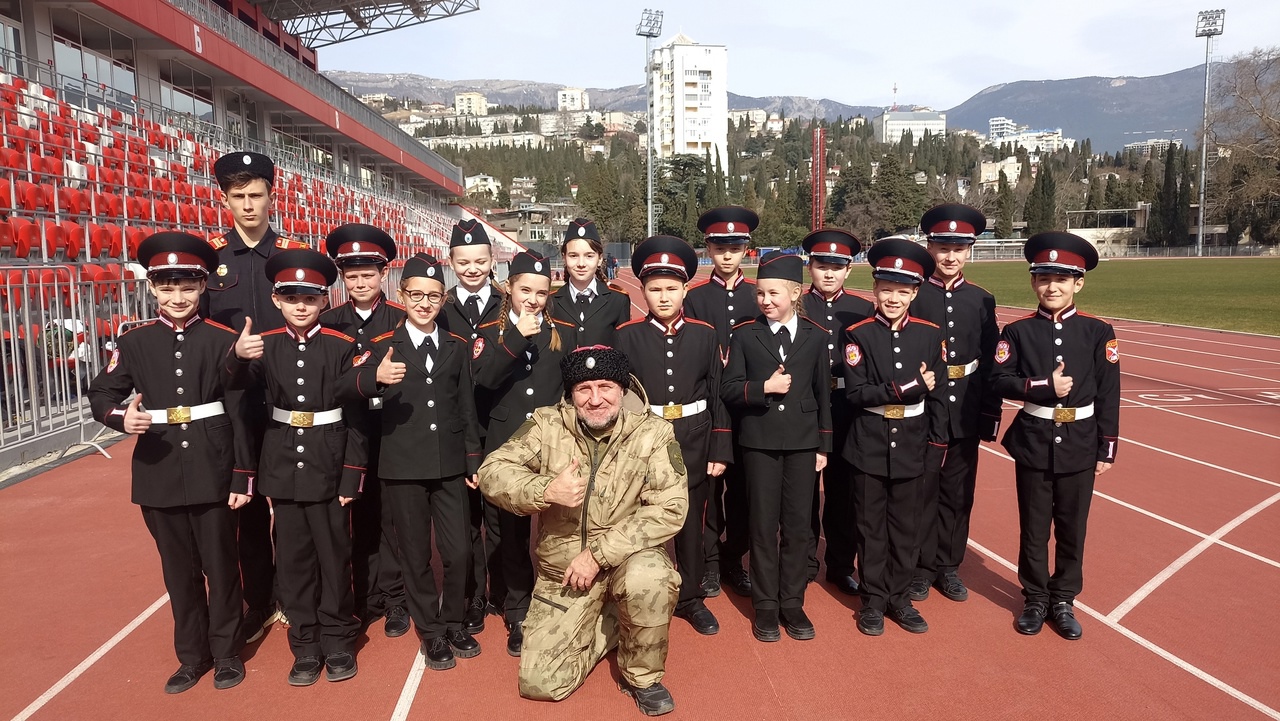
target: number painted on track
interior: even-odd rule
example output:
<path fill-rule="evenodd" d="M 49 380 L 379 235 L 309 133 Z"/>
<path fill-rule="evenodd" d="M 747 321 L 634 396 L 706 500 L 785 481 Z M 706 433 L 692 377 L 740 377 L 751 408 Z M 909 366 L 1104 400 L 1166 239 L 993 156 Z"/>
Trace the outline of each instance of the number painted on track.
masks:
<path fill-rule="evenodd" d="M 1221 398 L 1199 393 L 1191 394 L 1168 394 L 1148 393 L 1137 395 L 1141 400 L 1162 403 L 1169 403 L 1190 402 L 1194 400 L 1221 401 Z"/>

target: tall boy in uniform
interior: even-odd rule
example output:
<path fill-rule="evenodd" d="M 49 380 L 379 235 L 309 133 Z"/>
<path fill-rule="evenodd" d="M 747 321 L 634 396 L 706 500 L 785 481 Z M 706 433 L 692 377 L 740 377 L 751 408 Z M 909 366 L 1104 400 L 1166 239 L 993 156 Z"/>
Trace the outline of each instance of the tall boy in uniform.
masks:
<path fill-rule="evenodd" d="M 717 634 L 719 622 L 705 604 L 706 592 L 701 583 L 705 574 L 704 519 L 711 485 L 733 459 L 729 417 L 719 393 L 723 368 L 716 330 L 705 322 L 683 316 L 686 283 L 697 271 L 697 255 L 684 240 L 670 236 L 654 236 L 640 243 L 632 253 L 632 270 L 640 281 L 649 311 L 647 317 L 619 325 L 615 338 L 616 348 L 625 354 L 648 396 L 652 411 L 672 423 L 688 474 L 689 511 L 675 542 L 676 562 L 682 580 L 674 615 L 687 620 L 700 635 Z"/>
<path fill-rule="evenodd" d="M 398 637 L 407 633 L 409 626 L 405 595 L 405 584 L 398 559 L 391 510 L 383 494 L 377 470 L 381 425 L 381 398 L 370 399 L 364 412 L 350 419 L 349 423 L 362 423 L 369 445 L 368 464 L 363 495 L 351 510 L 353 582 L 356 613 L 364 622 L 383 615 L 385 636 Z M 338 268 L 350 301 L 324 311 L 320 317 L 321 325 L 355 338 L 357 357 L 370 348 L 372 339 L 390 331 L 402 323 L 405 317 L 405 307 L 386 298 L 382 286 L 388 275 L 388 263 L 396 258 L 396 243 L 386 232 L 371 225 L 352 223 L 337 227 L 325 238 L 325 249 Z"/>
<path fill-rule="evenodd" d="M 946 375 L 944 337 L 937 325 L 914 317 L 908 312 L 922 282 L 933 273 L 934 259 L 912 240 L 894 237 L 877 241 L 867 253 L 872 266 L 877 310 L 873 317 L 846 328 L 843 341 L 845 393 L 855 415 L 842 453 L 853 468 L 853 487 L 862 605 L 856 626 L 864 635 L 881 636 L 886 614 L 908 632 L 924 634 L 929 628 L 912 605 L 908 593 L 918 547 L 920 495 L 927 474 L 939 472 L 946 443 L 946 410 L 941 401 L 938 380 Z"/>
<path fill-rule="evenodd" d="M 745 277 L 740 267 L 753 231 L 759 224 L 757 213 L 738 205 L 708 209 L 697 221 L 713 266 L 709 279 L 689 285 L 684 307 L 686 316 L 707 322 L 716 329 L 723 363 L 727 364 L 731 337 L 735 327 L 756 317 L 758 310 L 755 301 L 755 281 Z M 746 486 L 739 462 L 729 466 L 721 477 L 714 478 L 708 502 L 704 540 L 706 571 L 703 583 L 709 597 L 720 595 L 722 579 L 738 596 L 751 597 L 751 579 L 741 563 L 749 544 Z"/>
<path fill-rule="evenodd" d="M 157 546 L 174 619 L 174 645 L 181 666 L 165 683 L 165 693 L 179 693 L 192 687 L 212 668 L 215 688 L 224 689 L 239 684 L 245 673 L 240 657 L 242 600 L 234 510 L 248 501 L 253 477 L 242 470 L 232 471 L 234 459 L 243 470 L 250 467 L 240 427 L 227 412 L 226 368 L 235 333 L 225 326 L 202 318 L 197 311 L 208 273 L 216 266 L 217 256 L 202 239 L 184 233 L 164 232 L 152 235 L 139 246 L 137 260 L 146 267 L 150 290 L 158 304 L 160 319 L 135 327 L 121 337 L 108 365 L 92 383 L 88 395 L 94 418 L 110 428 L 138 436 L 132 463 L 132 501 L 141 507 L 143 519 Z M 138 392 L 127 405 L 123 400 L 136 388 Z"/>
<path fill-rule="evenodd" d="M 1029 238 L 1024 249 L 1039 307 L 1033 314 L 1005 325 L 995 352 L 994 391 L 1003 397 L 1024 402 L 1003 437 L 1003 445 L 1014 459 L 1020 524 L 1019 577 L 1025 602 L 1015 626 L 1018 632 L 1029 636 L 1040 632 L 1047 615 L 1060 635 L 1069 640 L 1080 639 L 1082 630 L 1074 614 L 1074 600 L 1084 586 L 1082 565 L 1087 519 L 1096 476 L 1110 469 L 1115 460 L 1119 433 L 1120 373 L 1118 344 L 1111 324 L 1078 311 L 1073 300 L 1084 285 L 1084 275 L 1098 265 L 1098 253 L 1088 241 L 1066 232 L 1043 232 Z M 1054 574 L 1049 575 L 1048 548 L 1051 523 L 1055 542 Z"/>
<path fill-rule="evenodd" d="M 1001 418 L 1001 398 L 989 388 L 998 334 L 994 296 L 965 278 L 963 272 L 976 237 L 986 229 L 986 219 L 980 211 L 962 204 L 944 204 L 925 212 L 920 225 L 928 237 L 927 249 L 935 261 L 935 270 L 922 285 L 911 307 L 912 315 L 940 326 L 947 341 L 947 378 L 938 379 L 948 411 L 948 446 L 940 474 L 926 476 L 922 507 L 920 551 L 909 594 L 913 601 L 926 600 L 931 584 L 948 599 L 959 602 L 967 600 L 969 593 L 958 572 L 966 552 L 970 516 L 974 501 L 980 440 L 995 441 Z"/>
<path fill-rule="evenodd" d="M 843 289 L 853 260 L 862 250 L 860 242 L 850 233 L 837 229 L 821 229 L 809 234 L 801 245 L 809 255 L 809 267 L 812 285 L 803 298 L 804 315 L 829 331 L 827 342 L 831 367 L 831 406 L 834 446 L 821 477 L 824 499 L 819 513 L 819 495 L 815 492 L 812 518 L 813 536 L 809 561 L 809 579 L 815 578 L 818 571 L 816 547 L 819 534 L 824 534 L 826 542 L 824 557 L 826 580 L 844 594 L 857 596 L 858 584 L 854 576 L 855 542 L 856 526 L 852 511 L 851 468 L 839 451 L 848 434 L 852 414 L 844 396 L 845 381 L 839 343 L 841 330 L 873 315 L 874 307 L 870 302 Z"/>

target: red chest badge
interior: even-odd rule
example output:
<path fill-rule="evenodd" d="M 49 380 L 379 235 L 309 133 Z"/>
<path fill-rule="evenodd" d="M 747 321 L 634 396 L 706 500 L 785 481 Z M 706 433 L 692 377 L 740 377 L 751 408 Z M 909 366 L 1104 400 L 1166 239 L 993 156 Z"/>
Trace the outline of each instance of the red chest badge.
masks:
<path fill-rule="evenodd" d="M 862 361 L 862 354 L 859 346 L 854 343 L 848 343 L 845 348 L 844 356 L 845 358 L 845 362 L 851 367 L 855 367 Z"/>
<path fill-rule="evenodd" d="M 1105 347 L 1105 356 L 1107 361 L 1114 364 L 1118 363 L 1120 355 L 1118 348 L 1118 340 L 1113 339 L 1108 341 Z"/>
<path fill-rule="evenodd" d="M 353 367 L 358 367 L 364 364 L 368 360 L 371 355 L 371 351 L 365 351 L 362 355 L 356 356 L 353 360 Z"/>
<path fill-rule="evenodd" d="M 995 355 L 996 362 L 1002 364 L 1008 360 L 1011 355 L 1010 346 L 1008 342 L 1003 340 L 998 343 Z"/>
<path fill-rule="evenodd" d="M 106 370 L 109 373 L 113 372 L 118 365 L 120 357 L 120 350 L 117 348 L 113 350 L 111 358 Z"/>
<path fill-rule="evenodd" d="M 472 356 L 473 360 L 478 359 L 483 352 L 485 347 L 485 340 L 481 337 L 477 337 L 473 345 Z"/>

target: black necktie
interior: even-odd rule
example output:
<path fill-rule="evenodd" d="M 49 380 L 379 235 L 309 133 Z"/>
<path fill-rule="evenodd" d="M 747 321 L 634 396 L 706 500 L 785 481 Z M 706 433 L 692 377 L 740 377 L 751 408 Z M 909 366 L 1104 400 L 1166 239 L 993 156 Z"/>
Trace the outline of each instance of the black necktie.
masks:
<path fill-rule="evenodd" d="M 464 304 L 465 313 L 470 324 L 473 328 L 479 325 L 480 319 L 480 307 L 478 295 L 472 294 L 467 299 Z"/>
<path fill-rule="evenodd" d="M 436 350 L 436 346 L 430 336 L 424 338 L 417 350 L 423 362 L 424 368 L 430 369 L 434 362 L 434 358 Z"/>
<path fill-rule="evenodd" d="M 782 326 L 776 333 L 777 337 L 779 341 L 781 354 L 784 360 L 788 357 L 791 349 L 792 342 L 789 330 L 786 326 Z"/>
<path fill-rule="evenodd" d="M 593 292 L 589 289 L 578 294 L 577 301 L 580 306 L 585 307 L 589 306 L 593 298 Z"/>

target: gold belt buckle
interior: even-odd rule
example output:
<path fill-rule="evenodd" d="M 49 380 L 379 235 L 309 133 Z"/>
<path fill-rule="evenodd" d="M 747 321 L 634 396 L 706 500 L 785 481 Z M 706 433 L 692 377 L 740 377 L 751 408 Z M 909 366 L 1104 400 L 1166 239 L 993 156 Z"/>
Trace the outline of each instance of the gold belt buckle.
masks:
<path fill-rule="evenodd" d="M 1076 408 L 1069 408 L 1064 407 L 1060 408 L 1055 408 L 1053 416 L 1055 422 L 1074 422 L 1076 419 Z"/>
<path fill-rule="evenodd" d="M 884 408 L 884 417 L 888 419 L 901 419 L 905 418 L 905 405 L 886 405 Z"/>
<path fill-rule="evenodd" d="M 966 376 L 966 366 L 949 365 L 948 368 L 948 379 L 958 379 Z"/>
<path fill-rule="evenodd" d="M 166 409 L 167 423 L 171 424 L 190 423 L 192 417 L 191 408 L 180 406 Z"/>
<path fill-rule="evenodd" d="M 314 412 L 290 411 L 290 425 L 294 427 L 309 428 L 314 425 Z"/>
<path fill-rule="evenodd" d="M 679 419 L 683 417 L 683 407 L 679 405 L 668 405 L 662 407 L 663 409 L 662 415 L 664 419 L 669 420 Z"/>

